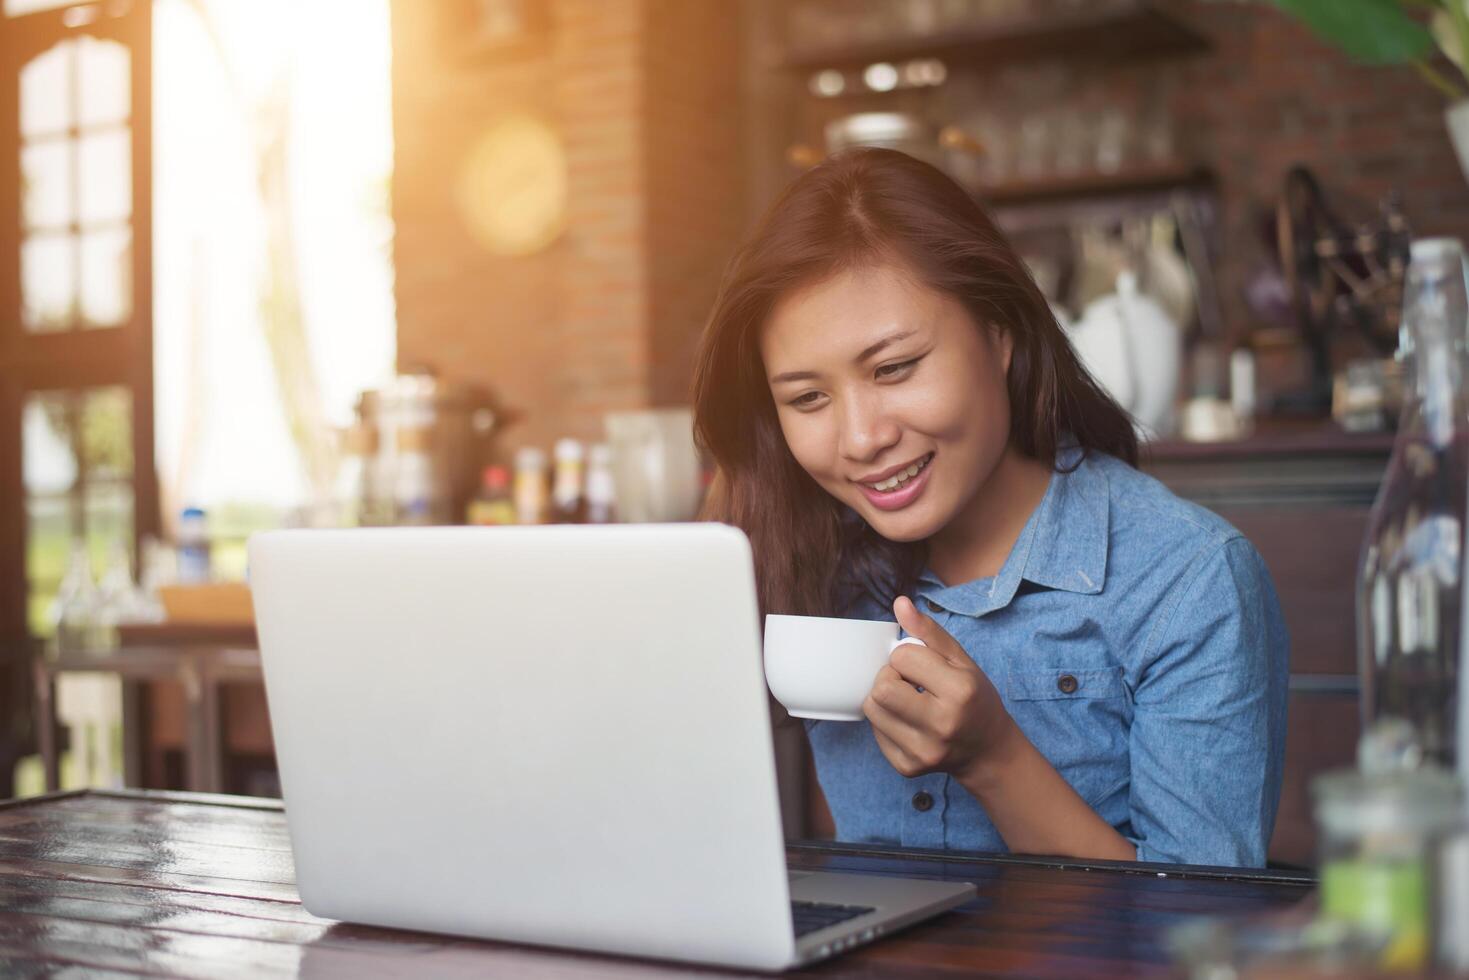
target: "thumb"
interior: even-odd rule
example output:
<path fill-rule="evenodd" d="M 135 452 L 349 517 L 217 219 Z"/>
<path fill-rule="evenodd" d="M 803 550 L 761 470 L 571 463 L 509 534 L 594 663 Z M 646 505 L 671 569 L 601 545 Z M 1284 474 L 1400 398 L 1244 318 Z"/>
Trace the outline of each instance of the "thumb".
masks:
<path fill-rule="evenodd" d="M 956 641 L 933 619 L 919 610 L 913 601 L 906 596 L 900 596 L 894 601 L 893 610 L 899 624 L 905 632 L 923 641 L 929 648 L 934 650 L 947 660 L 954 661 Z"/>

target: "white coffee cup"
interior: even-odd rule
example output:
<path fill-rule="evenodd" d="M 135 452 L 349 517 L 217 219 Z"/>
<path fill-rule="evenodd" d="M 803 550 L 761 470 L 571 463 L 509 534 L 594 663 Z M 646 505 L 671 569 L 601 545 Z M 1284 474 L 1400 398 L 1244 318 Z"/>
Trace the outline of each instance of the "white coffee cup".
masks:
<path fill-rule="evenodd" d="M 764 661 L 767 683 L 773 695 L 793 717 L 833 721 L 865 721 L 862 706 L 881 668 L 888 663 L 891 652 L 904 642 L 924 646 L 916 637 L 899 637 L 900 627 L 894 622 L 773 614 L 765 618 Z"/>

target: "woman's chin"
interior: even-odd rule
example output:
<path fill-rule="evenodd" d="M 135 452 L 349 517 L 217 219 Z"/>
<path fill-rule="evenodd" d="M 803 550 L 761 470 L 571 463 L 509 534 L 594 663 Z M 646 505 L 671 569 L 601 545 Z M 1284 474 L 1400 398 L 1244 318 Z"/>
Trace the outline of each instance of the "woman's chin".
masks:
<path fill-rule="evenodd" d="M 894 512 L 881 511 L 870 506 L 863 509 L 864 516 L 870 526 L 886 540 L 901 543 L 910 543 L 927 539 L 939 530 L 942 524 L 931 517 L 928 507 L 917 507 Z"/>

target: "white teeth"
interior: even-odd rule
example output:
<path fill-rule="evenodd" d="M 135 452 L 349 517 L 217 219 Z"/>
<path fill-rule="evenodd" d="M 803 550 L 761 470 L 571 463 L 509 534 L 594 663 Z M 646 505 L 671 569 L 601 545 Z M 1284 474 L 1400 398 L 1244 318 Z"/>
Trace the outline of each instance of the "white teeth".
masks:
<path fill-rule="evenodd" d="M 927 465 L 928 457 L 918 463 L 912 464 L 908 468 L 881 482 L 867 485 L 880 492 L 890 492 L 905 483 L 923 469 Z"/>

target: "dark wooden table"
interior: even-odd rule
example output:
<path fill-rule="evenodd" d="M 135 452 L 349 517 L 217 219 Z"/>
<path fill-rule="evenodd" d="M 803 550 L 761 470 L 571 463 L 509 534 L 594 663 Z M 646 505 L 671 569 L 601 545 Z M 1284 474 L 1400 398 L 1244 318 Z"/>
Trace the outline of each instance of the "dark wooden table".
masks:
<path fill-rule="evenodd" d="M 342 977 L 435 976 L 626 977 L 724 972 L 337 923 L 312 917 L 298 903 L 284 814 L 278 801 L 197 794 L 87 791 L 0 803 L 0 976 L 73 973 L 186 975 L 199 977 L 318 976 Z M 1066 977 L 1131 976 L 1169 972 L 1161 935 L 1168 926 L 1200 913 L 1259 913 L 1290 906 L 1308 895 L 1313 883 L 1303 875 L 1172 869 L 1154 865 L 1082 866 L 1043 860 L 913 853 L 820 844 L 794 844 L 788 852 L 793 867 L 974 881 L 978 898 L 958 910 L 808 971 L 841 976 L 948 976 L 956 973 Z"/>

